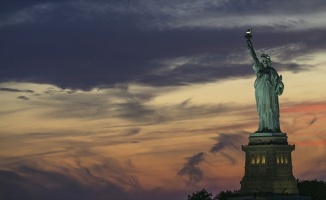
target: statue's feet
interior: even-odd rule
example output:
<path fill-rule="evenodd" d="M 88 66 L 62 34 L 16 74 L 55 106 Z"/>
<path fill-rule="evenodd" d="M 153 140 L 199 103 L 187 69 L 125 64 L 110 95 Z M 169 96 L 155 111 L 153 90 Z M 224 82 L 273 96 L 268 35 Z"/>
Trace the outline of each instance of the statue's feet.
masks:
<path fill-rule="evenodd" d="M 267 127 L 260 130 L 258 130 L 254 133 L 281 133 L 283 132 L 279 129 L 275 130 L 269 129 Z"/>

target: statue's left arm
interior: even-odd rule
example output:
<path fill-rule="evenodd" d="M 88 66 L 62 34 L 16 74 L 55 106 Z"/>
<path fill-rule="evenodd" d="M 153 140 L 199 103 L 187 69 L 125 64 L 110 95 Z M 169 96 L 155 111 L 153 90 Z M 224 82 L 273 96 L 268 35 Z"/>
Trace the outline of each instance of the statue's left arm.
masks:
<path fill-rule="evenodd" d="M 282 81 L 282 76 L 281 74 L 278 78 L 275 90 L 278 95 L 282 95 L 284 90 L 284 85 Z"/>

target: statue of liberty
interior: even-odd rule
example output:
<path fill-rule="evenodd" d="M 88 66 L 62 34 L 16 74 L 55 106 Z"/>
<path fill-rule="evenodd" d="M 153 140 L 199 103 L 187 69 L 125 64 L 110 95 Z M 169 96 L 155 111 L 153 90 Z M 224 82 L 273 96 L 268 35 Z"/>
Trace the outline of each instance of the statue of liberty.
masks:
<path fill-rule="evenodd" d="M 253 68 L 256 75 L 256 79 L 254 84 L 255 90 L 256 105 L 259 117 L 259 125 L 257 133 L 268 132 L 277 133 L 281 133 L 280 127 L 279 116 L 279 108 L 278 95 L 282 94 L 284 89 L 284 85 L 282 81 L 282 76 L 279 76 L 277 72 L 271 65 L 271 61 L 270 57 L 266 54 L 261 54 L 261 62 L 257 57 L 250 39 L 252 36 L 250 28 L 246 32 L 245 37 L 247 40 L 248 49 L 250 50 L 250 53 L 253 60 Z"/>

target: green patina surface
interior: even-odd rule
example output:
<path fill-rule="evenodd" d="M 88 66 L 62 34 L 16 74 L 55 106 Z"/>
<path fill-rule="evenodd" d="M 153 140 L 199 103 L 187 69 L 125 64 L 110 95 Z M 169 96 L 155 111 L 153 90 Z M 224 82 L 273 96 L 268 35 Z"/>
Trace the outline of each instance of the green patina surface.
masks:
<path fill-rule="evenodd" d="M 279 105 L 278 96 L 282 94 L 284 89 L 284 85 L 282 81 L 282 76 L 279 76 L 277 72 L 271 65 L 271 61 L 270 57 L 266 54 L 261 54 L 261 59 L 259 60 L 254 50 L 251 40 L 251 31 L 247 31 L 245 36 L 247 40 L 247 45 L 253 60 L 253 69 L 256 75 L 255 85 L 254 83 L 255 90 L 256 104 L 259 117 L 259 124 L 257 132 L 271 132 L 275 133 L 277 132 L 281 132 L 280 127 L 279 116 L 280 118 L 279 109 Z"/>

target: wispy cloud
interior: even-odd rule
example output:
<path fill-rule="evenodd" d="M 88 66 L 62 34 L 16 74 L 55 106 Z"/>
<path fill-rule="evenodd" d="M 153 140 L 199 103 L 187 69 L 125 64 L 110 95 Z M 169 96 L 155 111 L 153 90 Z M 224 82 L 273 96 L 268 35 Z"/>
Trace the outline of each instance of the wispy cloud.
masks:
<path fill-rule="evenodd" d="M 29 98 L 25 96 L 19 96 L 16 98 L 23 100 L 29 100 Z"/>
<path fill-rule="evenodd" d="M 317 1 L 311 4 L 308 4 L 304 1 L 298 1 L 295 3 L 299 6 L 293 9 L 293 5 L 286 2 L 281 2 L 267 1 L 263 3 L 258 3 L 254 1 L 244 2 L 222 1 L 181 1 L 170 3 L 159 1 L 147 1 L 140 4 L 132 10 L 142 11 L 142 14 L 151 14 L 157 16 L 146 24 L 162 29 L 171 28 L 185 28 L 183 27 L 200 28 L 221 29 L 230 28 L 252 26 L 264 26 L 278 31 L 291 30 L 298 30 L 321 27 L 325 26 L 325 22 L 322 20 L 325 16 L 323 9 L 325 7 L 322 1 Z M 315 11 L 313 12 L 307 12 L 307 10 Z M 301 8 L 305 6 L 305 10 Z"/>
<path fill-rule="evenodd" d="M 130 129 L 125 132 L 123 132 L 125 133 L 121 135 L 125 136 L 133 136 L 140 133 L 141 129 L 142 128 L 133 128 L 131 129 Z"/>
<path fill-rule="evenodd" d="M 211 152 L 213 153 L 217 153 L 218 152 L 226 149 L 229 148 L 233 150 L 239 150 L 240 146 L 244 139 L 246 134 L 249 134 L 245 132 L 241 132 L 243 133 L 231 134 L 224 133 L 218 134 L 220 135 L 215 138 L 214 139 L 218 142 L 211 148 Z"/>
<path fill-rule="evenodd" d="M 169 91 L 173 91 L 173 89 L 167 89 L 157 90 L 153 87 L 149 87 L 144 89 L 132 89 L 137 86 L 129 86 L 132 88 L 119 88 L 121 87 L 88 91 L 83 91 L 67 92 L 58 88 L 44 91 L 31 101 L 31 105 L 38 106 L 43 105 L 46 109 L 46 111 L 42 112 L 43 117 L 52 118 L 90 119 L 114 118 L 118 118 L 130 121 L 134 123 L 158 123 L 199 118 L 203 118 L 209 116 L 216 116 L 233 111 L 236 106 L 240 111 L 244 109 L 242 105 L 227 104 L 197 104 L 192 102 L 191 97 L 179 103 L 177 103 L 166 105 L 152 105 L 151 100 L 158 96 L 163 92 Z"/>
<path fill-rule="evenodd" d="M 100 188 L 96 189 L 92 187 L 86 187 L 77 180 L 73 178 L 60 173 L 38 169 L 27 167 L 29 166 L 22 166 L 19 170 L 20 173 L 9 171 L 1 170 L 0 176 L 3 184 L 3 188 L 2 197 L 10 199 L 54 199 L 52 200 L 59 199 L 104 199 L 114 200 L 117 199 L 128 199 L 128 195 L 119 187 L 112 183 L 107 182 L 104 190 Z M 118 198 L 113 197 L 112 194 L 118 195 Z M 36 191 L 38 192 L 29 192 L 32 190 Z M 48 180 L 45 183 L 44 180 Z"/>
<path fill-rule="evenodd" d="M 210 152 L 216 154 L 214 153 L 219 153 L 228 160 L 229 160 L 232 165 L 238 164 L 237 163 L 237 161 L 231 156 L 230 152 L 234 151 L 236 152 L 240 152 L 240 147 L 248 142 L 248 141 L 245 140 L 249 133 L 245 132 L 240 132 L 238 133 L 221 133 L 215 138 L 214 139 L 218 142 L 211 148 Z M 227 150 L 228 152 L 225 151 Z"/>
<path fill-rule="evenodd" d="M 107 20 L 113 20 L 108 16 L 133 16 L 133 21 L 137 23 L 139 27 L 156 28 L 164 29 L 169 28 L 194 27 L 217 28 L 231 28 L 248 25 L 263 26 L 268 26 L 272 28 L 291 30 L 323 27 L 326 23 L 322 20 L 318 20 L 324 18 L 324 10 L 325 6 L 322 1 L 315 1 L 308 4 L 304 0 L 296 1 L 296 7 L 286 2 L 270 1 L 262 2 L 258 3 L 254 1 L 244 2 L 222 1 L 211 1 L 207 0 L 199 1 L 194 0 L 188 1 L 179 1 L 173 2 L 147 0 L 125 4 L 117 1 L 109 2 L 74 1 L 66 3 L 59 2 L 53 3 L 48 3 L 32 4 L 28 7 L 17 11 L 3 20 L 1 24 L 4 25 L 32 22 L 38 19 L 40 15 L 44 15 L 45 11 L 51 11 L 60 10 L 66 14 L 70 15 L 73 20 L 79 19 L 88 20 L 101 17 L 107 17 Z M 75 10 L 68 14 L 67 10 Z"/>
<path fill-rule="evenodd" d="M 194 184 L 201 180 L 203 176 L 203 172 L 202 171 L 198 166 L 204 159 L 205 154 L 203 152 L 199 152 L 201 153 L 196 154 L 191 157 L 186 158 L 187 162 L 185 163 L 183 167 L 177 174 L 180 176 L 187 176 L 188 180 L 186 182 L 187 186 L 188 185 Z"/>
<path fill-rule="evenodd" d="M 0 27 L 3 26 L 7 26 L 21 24 L 28 23 L 32 23 L 40 19 L 42 15 L 45 18 L 46 14 L 47 15 L 55 8 L 55 4 L 49 3 L 40 3 L 42 4 L 37 4 L 33 5 L 32 3 L 29 7 L 28 5 L 24 8 L 22 8 L 11 13 L 1 17 L 0 20 Z"/>
<path fill-rule="evenodd" d="M 157 200 L 163 200 L 168 199 L 175 200 L 185 197 L 186 193 L 178 191 L 169 193 L 165 192 L 165 188 L 156 188 L 149 190 L 138 190 L 131 193 L 111 182 L 104 182 L 102 187 L 96 187 L 92 185 L 86 186 L 77 180 L 70 176 L 56 172 L 42 169 L 36 169 L 29 166 L 20 166 L 19 172 L 8 170 L 0 170 L 0 175 L 2 186 L 2 190 L 1 197 L 5 199 L 44 199 L 55 200 L 60 199 L 64 200 L 79 199 L 84 199 L 89 200 L 93 199 L 104 200 L 128 200 L 151 199 L 154 195 Z M 79 173 L 83 173 L 82 168 Z M 38 191 L 36 192 L 30 192 L 32 191 Z"/>
<path fill-rule="evenodd" d="M 126 191 L 142 191 L 143 188 L 134 174 L 135 170 L 131 160 L 127 161 L 120 161 L 107 155 L 103 155 L 95 153 L 90 149 L 98 146 L 111 144 L 105 139 L 98 140 L 91 135 L 80 133 L 76 137 L 76 133 L 29 133 L 31 134 L 11 135 L 1 134 L 3 145 L 10 145 L 10 139 L 15 138 L 15 142 L 24 141 L 24 144 L 16 148 L 16 152 L 22 156 L 18 159 L 10 153 L 6 153 L 7 157 L 1 157 L 2 167 L 7 170 L 0 173 L 1 179 L 8 188 L 12 183 L 17 181 L 17 187 L 22 189 L 22 194 L 28 193 L 29 190 L 40 186 L 43 192 L 36 193 L 25 196 L 34 199 L 42 199 L 44 194 L 52 193 L 58 196 L 53 199 L 60 198 L 63 191 L 67 191 L 70 196 L 79 191 L 79 188 L 88 188 L 85 192 L 90 196 L 85 199 L 94 199 L 93 193 L 98 190 L 100 198 L 104 198 L 102 192 L 106 190 L 109 194 L 120 193 L 125 196 L 121 199 L 128 199 Z M 11 198 L 14 195 L 11 189 L 3 193 Z M 73 136 L 80 139 L 79 141 L 75 140 L 67 139 Z M 29 152 L 23 152 L 19 150 L 28 148 Z M 48 148 L 42 148 L 43 144 Z M 93 141 L 97 141 L 95 146 Z"/>
<path fill-rule="evenodd" d="M 19 92 L 30 93 L 34 93 L 34 91 L 32 90 L 19 89 L 11 88 L 0 88 L 0 91 L 7 92 Z"/>

